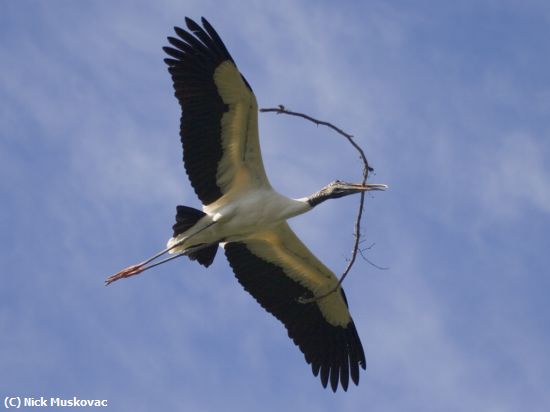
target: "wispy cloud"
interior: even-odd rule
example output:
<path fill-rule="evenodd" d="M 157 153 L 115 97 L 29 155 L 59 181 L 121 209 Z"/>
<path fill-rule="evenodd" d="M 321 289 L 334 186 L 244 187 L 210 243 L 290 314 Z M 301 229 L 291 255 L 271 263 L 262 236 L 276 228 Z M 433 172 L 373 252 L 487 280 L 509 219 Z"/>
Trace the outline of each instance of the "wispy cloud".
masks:
<path fill-rule="evenodd" d="M 531 3 L 515 16 L 515 4 L 465 3 L 453 6 L 427 1 L 413 7 L 376 2 L 360 4 L 236 2 L 222 7 L 218 2 L 102 3 L 53 2 L 30 7 L 24 2 L 10 3 L 2 15 L 0 55 L 0 162 L 2 203 L 1 230 L 3 268 L 0 315 L 3 372 L 0 385 L 15 394 L 109 396 L 113 409 L 279 410 L 290 405 L 319 410 L 356 410 L 365 406 L 379 410 L 541 410 L 549 401 L 543 384 L 548 378 L 545 281 L 549 197 L 548 142 L 548 48 L 536 40 L 547 34 L 548 7 Z M 367 257 L 391 269 L 384 272 L 360 262 L 345 283 L 353 314 L 366 347 L 368 368 L 359 388 L 335 395 L 321 390 L 281 325 L 258 307 L 236 282 L 221 254 L 209 271 L 183 260 L 137 279 L 103 289 L 104 276 L 161 248 L 168 237 L 176 203 L 199 205 L 183 173 L 178 135 L 178 111 L 160 49 L 174 24 L 182 25 L 184 16 L 206 16 L 219 30 L 264 107 L 281 103 L 336 123 L 357 136 L 377 171 L 373 179 L 390 184 L 390 191 L 367 199 L 366 243 L 376 242 Z M 269 175 L 279 191 L 299 198 L 335 178 L 360 178 L 360 163 L 342 140 L 321 128 L 275 115 L 261 115 L 262 144 Z M 302 238 L 336 272 L 342 267 L 350 247 L 355 199 L 330 204 L 291 223 Z"/>

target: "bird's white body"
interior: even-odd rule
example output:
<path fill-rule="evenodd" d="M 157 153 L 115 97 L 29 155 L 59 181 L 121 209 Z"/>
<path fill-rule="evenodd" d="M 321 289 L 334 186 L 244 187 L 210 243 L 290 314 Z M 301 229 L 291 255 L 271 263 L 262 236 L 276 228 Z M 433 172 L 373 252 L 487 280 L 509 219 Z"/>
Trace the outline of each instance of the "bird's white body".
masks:
<path fill-rule="evenodd" d="M 167 242 L 167 247 L 172 248 L 169 253 L 180 253 L 187 249 L 197 245 L 245 240 L 259 231 L 264 231 L 272 228 L 292 217 L 305 213 L 312 209 L 306 199 L 292 199 L 278 193 L 270 188 L 263 188 L 253 191 L 246 191 L 241 195 L 229 195 L 224 196 L 214 203 L 202 208 L 206 215 L 187 231 L 172 238 Z"/>

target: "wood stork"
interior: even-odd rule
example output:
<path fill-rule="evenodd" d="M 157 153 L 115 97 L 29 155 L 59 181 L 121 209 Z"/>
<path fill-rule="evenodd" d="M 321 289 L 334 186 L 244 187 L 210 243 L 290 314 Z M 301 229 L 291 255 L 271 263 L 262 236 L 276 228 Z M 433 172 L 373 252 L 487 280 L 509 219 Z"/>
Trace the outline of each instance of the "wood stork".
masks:
<path fill-rule="evenodd" d="M 108 278 L 106 284 L 134 275 L 179 256 L 187 256 L 207 268 L 213 261 L 220 244 L 238 281 L 264 308 L 284 324 L 290 337 L 303 353 L 315 376 L 319 375 L 324 388 L 330 382 L 334 392 L 339 383 L 344 390 L 348 389 L 349 376 L 357 386 L 359 379 L 359 367 L 366 369 L 364 350 L 349 311 L 346 297 L 333 272 L 314 256 L 288 226 L 287 219 L 308 212 L 324 201 L 370 190 L 384 190 L 388 186 L 380 184 L 353 184 L 335 181 L 308 197 L 293 200 L 276 192 L 269 183 L 261 157 L 258 133 L 258 106 L 250 85 L 242 75 L 218 34 L 206 19 L 202 18 L 202 27 L 186 17 L 188 31 L 175 27 L 177 37 L 167 37 L 171 47 L 162 48 L 170 57 L 165 59 L 182 112 L 180 128 L 184 165 L 192 186 L 203 205 L 203 211 L 185 206 L 178 206 L 172 237 L 163 251 L 139 264 L 131 266 Z M 332 290 L 327 296 L 305 303 L 300 298 L 322 296 Z M 156 260 L 167 252 L 173 256 L 160 261 Z"/>

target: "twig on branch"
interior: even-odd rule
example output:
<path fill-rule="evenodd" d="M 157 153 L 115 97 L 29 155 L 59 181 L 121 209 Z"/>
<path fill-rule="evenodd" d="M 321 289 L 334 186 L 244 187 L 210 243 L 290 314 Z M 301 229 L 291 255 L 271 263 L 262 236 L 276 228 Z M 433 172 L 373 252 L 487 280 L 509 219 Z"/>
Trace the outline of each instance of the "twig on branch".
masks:
<path fill-rule="evenodd" d="M 288 110 L 281 104 L 276 108 L 261 108 L 259 112 L 274 112 L 277 114 L 285 114 L 303 118 L 319 125 L 327 126 L 347 139 L 350 144 L 357 150 L 363 163 L 363 176 L 362 185 L 366 184 L 369 172 L 374 170 L 369 165 L 363 150 L 354 140 L 352 135 L 345 132 L 331 123 L 317 119 L 305 114 Z M 363 255 L 359 247 L 361 236 L 361 221 L 363 213 L 364 202 L 365 196 L 365 192 L 361 192 L 357 216 L 355 221 L 354 236 L 354 243 L 351 256 L 346 267 L 337 284 L 332 290 L 324 294 L 310 298 L 301 297 L 297 300 L 302 303 L 311 303 L 319 300 L 337 291 L 340 287 L 343 281 L 350 271 L 356 260 L 358 254 Z"/>
<path fill-rule="evenodd" d="M 388 270 L 389 268 L 390 267 L 381 266 L 376 264 L 370 260 L 365 256 L 364 252 L 370 248 L 366 248 L 364 249 L 359 249 L 359 253 L 363 260 L 364 260 L 371 265 L 376 268 L 380 270 Z"/>

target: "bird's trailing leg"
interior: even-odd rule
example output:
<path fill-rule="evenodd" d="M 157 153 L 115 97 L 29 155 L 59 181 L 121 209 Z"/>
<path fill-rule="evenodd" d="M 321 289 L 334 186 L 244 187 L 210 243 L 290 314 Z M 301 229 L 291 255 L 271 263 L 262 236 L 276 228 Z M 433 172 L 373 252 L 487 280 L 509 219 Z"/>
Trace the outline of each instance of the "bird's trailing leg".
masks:
<path fill-rule="evenodd" d="M 202 244 L 189 248 L 182 252 L 170 257 L 148 265 L 153 261 L 164 255 L 173 249 L 181 245 L 185 241 L 186 241 L 216 223 L 212 222 L 207 225 L 196 232 L 161 251 L 143 262 L 128 267 L 107 278 L 104 285 L 106 286 L 120 279 L 127 278 L 141 273 L 149 269 L 182 256 L 185 256 L 202 249 L 213 245 L 213 243 L 206 244 Z"/>
<path fill-rule="evenodd" d="M 167 253 L 172 249 L 179 245 L 178 243 L 167 248 L 148 259 L 138 264 L 132 265 L 122 270 L 111 276 L 105 281 L 105 285 L 108 285 L 117 280 L 130 277 L 141 273 L 146 270 L 172 259 L 176 258 L 183 255 L 183 253 L 175 255 L 169 258 L 155 263 L 148 266 L 149 263 L 157 259 Z"/>
<path fill-rule="evenodd" d="M 167 253 L 172 249 L 180 245 L 183 242 L 179 242 L 160 252 L 143 262 L 128 267 L 120 271 L 106 279 L 105 284 L 106 286 L 120 279 L 127 278 L 141 273 L 154 267 L 172 260 L 182 256 L 186 256 L 205 248 L 212 246 L 214 244 L 202 244 L 187 249 L 183 252 L 174 255 L 154 263 L 150 264 L 152 262 Z"/>

